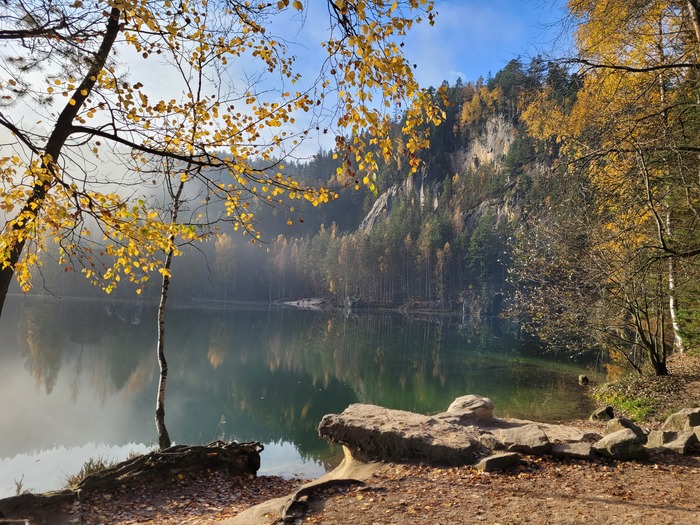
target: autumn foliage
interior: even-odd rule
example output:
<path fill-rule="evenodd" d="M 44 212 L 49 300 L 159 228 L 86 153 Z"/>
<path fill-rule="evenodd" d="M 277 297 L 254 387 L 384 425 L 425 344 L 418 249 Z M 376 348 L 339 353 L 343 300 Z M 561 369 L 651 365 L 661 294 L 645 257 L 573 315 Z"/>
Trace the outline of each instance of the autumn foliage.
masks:
<path fill-rule="evenodd" d="M 9 0 L 0 15 L 0 127 L 4 131 L 0 170 L 0 204 L 5 222 L 0 241 L 0 296 L 4 299 L 14 274 L 23 290 L 31 288 L 33 272 L 52 242 L 60 247 L 59 264 L 78 269 L 109 293 L 122 278 L 143 284 L 153 272 L 165 272 L 158 254 L 215 232 L 215 224 L 227 223 L 255 239 L 258 235 L 250 205 L 251 198 L 294 210 L 294 202 L 302 199 L 317 205 L 336 198 L 334 187 L 305 187 L 284 172 L 284 159 L 294 156 L 306 142 L 330 135 L 342 163 L 337 176 L 341 185 L 363 183 L 373 189 L 378 164 L 399 154 L 409 159 L 408 172 L 418 166 L 416 152 L 427 145 L 426 124 L 439 122 L 442 116 L 434 101 L 414 80 L 413 67 L 402 54 L 402 38 L 417 23 L 434 19 L 431 0 L 363 1 L 330 0 L 321 6 L 286 0 L 254 3 L 236 1 L 102 0 L 89 4 L 81 1 Z M 294 29 L 301 32 L 308 17 L 320 17 L 328 31 L 316 34 L 316 60 L 309 69 L 300 55 L 305 48 L 293 42 Z M 166 188 L 183 182 L 191 213 L 179 222 L 170 221 Z M 402 121 L 405 138 L 399 146 L 389 137 L 396 107 L 406 112 Z M 211 202 L 224 202 L 226 213 L 213 218 L 206 210 Z M 150 71 L 141 78 L 131 71 Z"/>

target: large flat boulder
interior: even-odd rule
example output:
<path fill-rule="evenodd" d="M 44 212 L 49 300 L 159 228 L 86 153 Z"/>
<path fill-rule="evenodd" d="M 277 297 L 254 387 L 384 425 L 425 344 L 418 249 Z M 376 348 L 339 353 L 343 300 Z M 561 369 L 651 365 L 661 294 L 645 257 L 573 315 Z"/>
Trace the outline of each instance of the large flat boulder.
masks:
<path fill-rule="evenodd" d="M 350 448 L 357 459 L 396 461 L 424 461 L 437 464 L 452 465 L 468 464 L 472 462 L 478 442 L 479 432 L 476 427 L 454 424 L 446 420 L 404 411 L 388 409 L 376 405 L 352 404 L 341 414 L 325 415 L 319 426 L 320 436 Z"/>
<path fill-rule="evenodd" d="M 489 398 L 473 395 L 458 397 L 444 412 L 430 416 L 365 404 L 353 404 L 340 414 L 332 414 L 324 417 L 319 426 L 319 433 L 321 437 L 347 447 L 356 459 L 367 461 L 423 461 L 435 464 L 454 465 L 468 464 L 497 450 L 503 450 L 533 455 L 541 455 L 549 452 L 553 443 L 568 443 L 591 442 L 598 440 L 599 436 L 574 427 L 542 424 L 526 420 L 508 420 L 495 418 L 493 414 L 494 404 Z"/>

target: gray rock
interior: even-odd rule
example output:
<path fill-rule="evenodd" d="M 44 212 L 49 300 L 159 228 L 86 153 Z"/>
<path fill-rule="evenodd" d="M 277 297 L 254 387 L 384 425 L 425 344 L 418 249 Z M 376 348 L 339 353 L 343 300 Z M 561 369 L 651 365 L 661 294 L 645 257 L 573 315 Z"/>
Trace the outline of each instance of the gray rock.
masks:
<path fill-rule="evenodd" d="M 564 443 L 552 445 L 551 454 L 557 458 L 566 458 L 588 460 L 592 459 L 594 455 L 591 443 L 581 442 L 577 443 Z"/>
<path fill-rule="evenodd" d="M 694 409 L 684 409 L 669 416 L 661 427 L 661 430 L 666 431 L 681 431 L 690 430 L 694 427 L 700 426 L 700 408 L 696 408 Z"/>
<path fill-rule="evenodd" d="M 547 453 L 551 450 L 551 444 L 545 433 L 535 423 L 522 426 L 517 426 L 509 428 L 499 429 L 493 432 L 503 444 L 508 451 L 534 455 L 541 455 Z"/>
<path fill-rule="evenodd" d="M 650 449 L 655 449 L 662 448 L 665 443 L 672 441 L 677 437 L 677 433 L 668 431 L 656 430 L 651 430 L 647 437 L 647 440 L 645 446 Z"/>
<path fill-rule="evenodd" d="M 613 407 L 609 406 L 604 407 L 596 409 L 589 418 L 590 421 L 605 421 L 613 419 L 615 417 Z"/>
<path fill-rule="evenodd" d="M 641 443 L 645 443 L 647 439 L 647 433 L 640 427 L 633 422 L 625 418 L 612 418 L 607 424 L 604 433 L 605 436 L 626 428 L 631 429 L 639 439 Z"/>
<path fill-rule="evenodd" d="M 641 442 L 633 430 L 625 428 L 616 432 L 607 435 L 593 445 L 593 450 L 598 453 L 605 456 L 621 460 L 640 459 L 645 457 L 646 453 Z"/>
<path fill-rule="evenodd" d="M 686 430 L 678 433 L 675 439 L 663 445 L 663 448 L 667 449 L 678 454 L 684 455 L 687 454 L 692 446 L 699 442 L 694 430 Z"/>
<path fill-rule="evenodd" d="M 610 422 L 602 439 L 596 432 L 594 426 L 588 428 L 574 427 L 515 419 L 501 419 L 493 417 L 493 402 L 487 398 L 470 395 L 457 398 L 446 412 L 428 416 L 371 405 L 357 404 L 351 405 L 341 414 L 324 416 L 319 427 L 321 437 L 343 445 L 351 456 L 359 460 L 425 462 L 434 464 L 453 465 L 471 464 L 475 457 L 502 450 L 524 454 L 541 455 L 551 452 L 558 457 L 589 459 L 595 453 L 623 460 L 644 457 L 647 449 L 658 448 L 686 452 L 700 441 L 700 425 L 684 432 L 656 431 L 646 436 L 645 431 L 630 421 L 621 418 Z M 692 421 L 696 410 L 685 410 L 682 426 Z M 608 407 L 598 411 L 605 417 L 613 411 Z M 642 444 L 648 440 L 646 448 Z"/>
<path fill-rule="evenodd" d="M 456 425 L 437 418 L 365 404 L 352 404 L 340 415 L 325 415 L 319 426 L 320 436 L 331 441 L 345 445 L 353 451 L 353 455 L 359 459 L 394 461 L 424 461 L 435 464 L 462 465 L 471 463 L 480 433 L 475 427 Z"/>
<path fill-rule="evenodd" d="M 542 423 L 529 421 L 522 421 L 522 424 L 535 424 L 548 436 L 550 443 L 557 443 L 586 442 L 593 443 L 599 440 L 602 436 L 595 432 L 571 426 L 563 425 Z M 508 420 L 511 422 L 519 422 L 522 420 Z"/>
<path fill-rule="evenodd" d="M 466 395 L 457 398 L 451 403 L 446 412 L 451 415 L 464 416 L 477 419 L 481 421 L 488 421 L 493 420 L 494 403 L 491 399 L 474 395 Z"/>
<path fill-rule="evenodd" d="M 684 455 L 688 453 L 692 446 L 698 443 L 698 437 L 694 429 L 677 432 L 658 430 L 650 432 L 647 442 L 646 447 L 652 449 L 666 451 L 670 451 L 679 454 Z"/>
<path fill-rule="evenodd" d="M 517 463 L 520 459 L 520 454 L 513 452 L 502 452 L 484 458 L 475 465 L 475 469 L 485 472 L 491 472 L 505 469 Z"/>
<path fill-rule="evenodd" d="M 490 450 L 501 450 L 505 448 L 504 444 L 499 441 L 493 434 L 489 432 L 484 432 L 478 439 L 481 444 L 485 447 Z"/>

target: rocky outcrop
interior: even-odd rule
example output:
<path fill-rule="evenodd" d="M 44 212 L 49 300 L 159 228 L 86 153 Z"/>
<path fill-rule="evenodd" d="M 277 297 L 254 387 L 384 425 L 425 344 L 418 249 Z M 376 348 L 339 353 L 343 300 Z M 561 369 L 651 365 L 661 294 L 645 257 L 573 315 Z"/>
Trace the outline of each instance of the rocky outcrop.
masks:
<path fill-rule="evenodd" d="M 358 229 L 364 232 L 369 232 L 377 221 L 391 210 L 393 203 L 399 196 L 404 185 L 395 184 L 377 198 L 369 212 L 361 222 Z"/>
<path fill-rule="evenodd" d="M 643 443 L 634 431 L 629 428 L 624 428 L 606 435 L 600 440 L 593 445 L 593 450 L 599 454 L 608 457 L 621 460 L 642 459 L 646 454 Z"/>
<path fill-rule="evenodd" d="M 700 427 L 700 408 L 695 408 L 693 409 L 684 409 L 669 416 L 662 426 L 661 431 L 679 431 L 690 430 L 697 427 Z"/>
<path fill-rule="evenodd" d="M 489 118 L 482 132 L 471 140 L 466 147 L 457 151 L 451 155 L 451 167 L 454 172 L 476 171 L 481 165 L 502 162 L 506 156 L 517 134 L 517 130 L 513 124 L 502 116 L 494 116 Z"/>
<path fill-rule="evenodd" d="M 482 131 L 471 139 L 468 144 L 447 156 L 449 172 L 460 174 L 477 171 L 482 166 L 491 165 L 503 170 L 503 162 L 517 134 L 517 130 L 511 121 L 501 116 L 492 116 L 486 123 Z M 380 219 L 388 215 L 394 204 L 404 199 L 413 200 L 424 210 L 437 210 L 444 174 L 441 170 L 431 174 L 428 170 L 420 170 L 401 182 L 393 185 L 377 197 L 372 207 L 359 226 L 358 230 L 368 233 Z M 495 218 L 498 226 L 504 221 L 513 223 L 520 215 L 523 209 L 518 200 L 497 198 L 486 200 L 476 207 L 464 213 L 462 219 L 467 228 L 472 229 L 488 214 L 492 214 Z M 514 188 L 514 183 L 508 183 L 509 190 Z"/>
<path fill-rule="evenodd" d="M 523 420 L 494 418 L 493 413 L 494 408 L 492 400 L 480 396 L 468 395 L 456 399 L 444 413 L 428 416 L 364 404 L 352 404 L 343 413 L 324 416 L 318 429 L 321 437 L 346 446 L 355 458 L 363 460 L 406 461 L 420 461 L 445 465 L 466 465 L 489 456 L 495 451 L 539 455 L 551 452 L 552 444 L 589 443 L 600 438 L 598 434 L 563 425 L 551 425 Z M 580 449 L 562 447 L 558 453 L 563 456 L 579 457 L 586 453 Z"/>
<path fill-rule="evenodd" d="M 597 409 L 593 412 L 589 418 L 590 421 L 607 421 L 613 419 L 615 416 L 614 412 L 613 407 L 609 406 L 605 406 L 607 407 L 602 407 Z"/>
<path fill-rule="evenodd" d="M 612 416 L 602 437 L 593 429 L 551 424 L 515 419 L 500 419 L 493 416 L 494 404 L 490 399 L 473 395 L 458 397 L 445 412 L 429 416 L 364 404 L 352 404 L 343 413 L 324 416 L 319 426 L 319 433 L 323 438 L 344 445 L 348 454 L 363 461 L 427 462 L 432 464 L 451 465 L 477 464 L 483 470 L 495 469 L 499 465 L 511 465 L 515 460 L 513 454 L 538 455 L 551 454 L 558 458 L 592 459 L 597 455 L 620 460 L 643 459 L 650 449 L 684 454 L 694 450 L 700 435 L 700 425 L 694 425 L 699 409 L 682 411 L 669 417 L 662 430 L 648 432 L 625 418 L 615 418 L 612 409 L 602 410 L 602 417 Z"/>
<path fill-rule="evenodd" d="M 647 440 L 647 433 L 640 427 L 630 420 L 623 418 L 612 418 L 607 424 L 604 433 L 605 436 L 626 428 L 632 430 L 639 439 L 641 443 L 645 443 Z"/>

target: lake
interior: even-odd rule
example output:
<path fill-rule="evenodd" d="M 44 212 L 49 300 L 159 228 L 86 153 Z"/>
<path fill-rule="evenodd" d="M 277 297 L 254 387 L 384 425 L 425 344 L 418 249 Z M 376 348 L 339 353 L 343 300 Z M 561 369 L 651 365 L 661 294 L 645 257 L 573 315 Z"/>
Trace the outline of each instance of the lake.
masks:
<path fill-rule="evenodd" d="M 494 399 L 497 415 L 557 422 L 587 416 L 592 409 L 576 379 L 580 372 L 592 373 L 583 363 L 541 357 L 532 345 L 515 340 L 515 331 L 505 323 L 470 325 L 453 316 L 411 317 L 391 312 L 359 311 L 346 315 L 341 311 L 307 311 L 273 305 L 216 305 L 170 308 L 167 319 L 166 350 L 169 366 L 166 419 L 171 438 L 177 443 L 202 444 L 219 438 L 262 442 L 265 447 L 260 474 L 319 476 L 338 462 L 341 450 L 317 437 L 317 425 L 324 414 L 341 412 L 348 404 L 359 402 L 424 413 L 443 412 L 456 396 L 473 393 Z M 0 498 L 14 495 L 17 483 L 34 492 L 57 489 L 91 457 L 122 461 L 130 452 L 146 452 L 156 444 L 154 417 L 157 378 L 155 305 L 15 296 L 8 298 L 0 323 L 0 400 Z"/>

